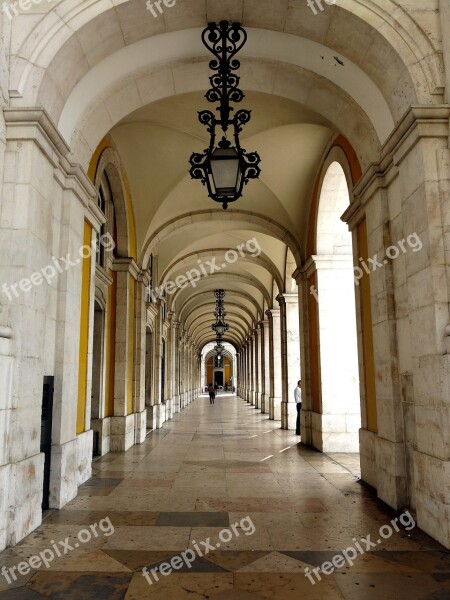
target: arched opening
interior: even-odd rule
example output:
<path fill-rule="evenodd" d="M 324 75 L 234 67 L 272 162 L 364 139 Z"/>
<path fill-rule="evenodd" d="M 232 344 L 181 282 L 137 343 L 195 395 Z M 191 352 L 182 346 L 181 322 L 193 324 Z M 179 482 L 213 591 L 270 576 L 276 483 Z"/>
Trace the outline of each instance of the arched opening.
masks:
<path fill-rule="evenodd" d="M 204 391 L 210 383 L 219 385 L 217 386 L 227 392 L 231 392 L 235 391 L 236 385 L 236 352 L 234 348 L 230 343 L 224 342 L 224 346 L 225 350 L 219 358 L 213 349 L 215 342 L 209 342 L 203 350 L 201 361 L 201 380 Z"/>
<path fill-rule="evenodd" d="M 340 163 L 333 160 L 326 170 L 320 193 L 317 219 L 315 267 L 315 287 L 311 302 L 316 302 L 317 322 L 317 341 L 319 386 L 316 391 L 319 411 L 313 413 L 313 444 L 325 452 L 359 452 L 359 429 L 361 425 L 355 295 L 353 272 L 352 236 L 347 226 L 340 218 L 350 202 L 346 176 Z"/>

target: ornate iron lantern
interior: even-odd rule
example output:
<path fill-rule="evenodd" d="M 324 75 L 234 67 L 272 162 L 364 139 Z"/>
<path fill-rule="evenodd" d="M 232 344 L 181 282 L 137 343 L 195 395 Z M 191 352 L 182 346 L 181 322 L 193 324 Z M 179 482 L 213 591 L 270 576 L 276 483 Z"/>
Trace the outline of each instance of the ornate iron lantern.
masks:
<path fill-rule="evenodd" d="M 241 146 L 239 135 L 244 125 L 250 121 L 252 111 L 241 109 L 231 117 L 233 110 L 229 102 L 240 103 L 245 96 L 238 87 L 240 78 L 236 73 L 240 66 L 240 61 L 234 57 L 245 45 L 248 36 L 241 24 L 222 21 L 218 24 L 210 22 L 202 33 L 202 40 L 205 46 L 215 57 L 209 64 L 211 70 L 216 71 L 210 78 L 211 88 L 205 96 L 209 102 L 220 104 L 216 111 L 221 115 L 217 118 L 212 111 L 204 110 L 199 112 L 199 121 L 206 127 L 210 137 L 210 146 L 201 153 L 192 153 L 190 160 L 190 174 L 193 179 L 199 179 L 208 188 L 208 194 L 214 201 L 222 203 L 224 209 L 242 196 L 243 187 L 252 179 L 258 178 L 261 171 L 259 164 L 261 159 L 257 152 L 247 152 Z M 232 140 L 227 138 L 229 128 L 231 131 Z M 223 132 L 216 132 L 219 126 Z M 222 136 L 217 143 L 218 134 Z"/>
<path fill-rule="evenodd" d="M 221 319 L 218 319 L 212 326 L 212 330 L 218 335 L 222 337 L 226 331 L 228 331 L 229 327 L 228 323 L 227 323 Z"/>

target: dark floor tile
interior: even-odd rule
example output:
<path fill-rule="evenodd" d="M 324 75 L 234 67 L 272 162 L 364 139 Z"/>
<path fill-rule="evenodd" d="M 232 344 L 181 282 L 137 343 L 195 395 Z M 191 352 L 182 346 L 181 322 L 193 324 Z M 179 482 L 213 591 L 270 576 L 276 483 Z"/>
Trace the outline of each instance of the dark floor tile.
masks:
<path fill-rule="evenodd" d="M 374 554 L 388 561 L 410 567 L 428 573 L 450 573 L 450 552 L 442 551 L 399 551 L 391 551 L 383 550 L 381 551 L 375 551 Z"/>
<path fill-rule="evenodd" d="M 89 522 L 84 521 L 84 522 L 80 524 L 86 525 L 97 522 L 106 517 L 106 513 L 114 526 L 155 526 L 157 518 L 159 514 L 158 512 L 144 511 L 91 511 L 89 515 Z"/>
<path fill-rule="evenodd" d="M 156 521 L 156 526 L 191 527 L 227 527 L 230 525 L 228 512 L 161 512 Z"/>
<path fill-rule="evenodd" d="M 131 574 L 91 573 L 57 572 L 42 571 L 37 573 L 29 583 L 28 587 L 49 600 L 124 600 L 128 587 L 133 575 Z M 25 596 L 23 600 L 28 600 Z"/>
<path fill-rule="evenodd" d="M 228 570 L 217 564 L 208 560 L 206 557 L 201 557 L 197 556 L 193 562 L 183 563 L 182 567 L 173 572 L 180 573 L 219 573 L 228 572 Z M 180 556 L 180 551 L 172 556 L 151 565 L 146 565 L 148 570 L 154 569 L 158 569 L 162 563 L 170 563 L 171 558 L 174 556 Z"/>
<path fill-rule="evenodd" d="M 117 486 L 111 487 L 110 486 L 106 487 L 98 487 L 92 486 L 94 487 L 80 487 L 78 493 L 78 497 L 89 497 L 108 496 L 114 491 Z"/>
<path fill-rule="evenodd" d="M 291 551 L 277 550 L 278 552 L 302 562 L 312 565 L 320 565 L 327 561 L 331 561 L 336 554 L 336 551 Z"/>
<path fill-rule="evenodd" d="M 449 590 L 446 596 L 435 596 L 442 593 L 441 584 L 437 583 L 433 578 L 425 574 L 416 574 L 378 573 L 335 573 L 333 577 L 346 600 L 424 600 L 450 600 Z"/>
<path fill-rule="evenodd" d="M 83 484 L 80 488 L 81 489 L 88 487 L 114 487 L 121 483 L 125 478 L 101 478 L 93 477 Z"/>
<path fill-rule="evenodd" d="M 208 560 L 220 566 L 229 571 L 233 572 L 251 564 L 264 557 L 272 553 L 270 550 L 268 551 L 215 551 L 208 554 Z"/>
<path fill-rule="evenodd" d="M 175 550 L 159 551 L 124 550 L 111 550 L 103 549 L 103 552 L 126 567 L 132 571 L 140 571 L 144 567 L 152 564 L 156 564 L 162 562 L 179 553 Z"/>

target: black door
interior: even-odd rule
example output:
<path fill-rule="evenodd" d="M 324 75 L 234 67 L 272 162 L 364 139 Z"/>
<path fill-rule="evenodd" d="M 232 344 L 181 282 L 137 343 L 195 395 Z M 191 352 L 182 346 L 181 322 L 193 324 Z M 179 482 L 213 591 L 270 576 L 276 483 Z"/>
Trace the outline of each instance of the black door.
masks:
<path fill-rule="evenodd" d="M 41 419 L 41 442 L 40 451 L 44 453 L 45 460 L 44 465 L 43 497 L 42 502 L 42 511 L 47 510 L 49 506 L 50 478 L 51 447 L 52 441 L 52 416 L 53 400 L 54 376 L 45 376 L 43 386 L 42 408 Z"/>

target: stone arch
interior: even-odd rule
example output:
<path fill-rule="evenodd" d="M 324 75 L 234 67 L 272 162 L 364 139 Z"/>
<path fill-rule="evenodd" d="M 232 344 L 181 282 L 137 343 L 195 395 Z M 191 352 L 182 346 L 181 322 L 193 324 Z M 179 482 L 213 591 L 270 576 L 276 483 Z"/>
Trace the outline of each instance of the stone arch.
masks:
<path fill-rule="evenodd" d="M 242 223 L 244 227 L 248 229 L 249 223 L 254 231 L 267 234 L 283 242 L 290 248 L 298 266 L 302 264 L 303 256 L 303 252 L 299 244 L 293 235 L 283 227 L 270 218 L 247 211 L 236 209 L 228 209 L 227 211 L 210 209 L 188 213 L 174 219 L 168 221 L 154 232 L 149 235 L 146 241 L 143 245 L 139 259 L 139 263 L 142 264 L 144 269 L 147 267 L 150 255 L 155 252 L 158 243 L 174 232 L 190 225 L 201 224 L 207 224 L 216 219 L 222 221 L 226 220 L 235 222 L 237 224 Z"/>
<path fill-rule="evenodd" d="M 46 70 L 62 54 L 65 60 L 72 54 L 74 63 L 78 61 L 76 73 L 70 75 L 74 80 L 81 77 L 84 70 L 88 69 L 113 51 L 156 35 L 164 33 L 164 26 L 150 20 L 146 24 L 142 19 L 142 6 L 135 0 L 124 2 L 117 6 L 94 3 L 82 2 L 75 7 L 69 0 L 64 0 L 54 9 L 50 9 L 39 21 L 18 49 L 12 76 L 12 88 L 18 98 L 22 96 L 26 105 L 34 105 L 40 93 Z M 355 2 L 351 0 L 342 0 L 339 6 L 329 6 L 321 19 L 326 20 L 332 25 L 345 20 L 352 26 L 360 26 L 366 35 L 370 45 L 371 37 L 381 46 L 386 54 L 391 51 L 393 65 L 396 61 L 404 68 L 405 87 L 410 86 L 419 102 L 424 102 L 426 96 L 438 94 L 442 87 L 439 60 L 436 50 L 423 29 L 398 3 L 394 8 L 381 0 Z M 126 10 L 129 20 L 135 24 L 134 28 L 127 24 L 127 35 L 112 39 L 101 52 L 93 53 L 87 41 L 103 23 L 113 30 L 121 31 L 118 25 Z M 181 19 L 177 26 L 199 27 L 206 24 L 202 18 L 195 19 L 188 22 Z M 284 14 L 284 20 L 293 18 L 288 2 L 284 0 L 279 8 Z M 338 49 L 345 40 L 348 47 L 348 36 L 346 28 L 334 42 Z M 243 6 L 238 3 L 235 14 L 229 16 L 235 19 L 243 14 Z M 372 68 L 374 78 L 384 62 L 379 59 Z M 308 32 L 313 41 L 320 40 L 319 30 Z M 268 29 L 274 30 L 281 27 L 274 18 Z M 209 12 L 218 14 L 217 7 L 211 6 Z M 61 104 L 65 99 L 56 98 L 54 104 Z M 261 10 L 261 14 L 270 14 L 270 8 L 268 4 L 267 11 Z M 261 0 L 261 4 L 270 3 L 266 0 Z M 356 46 L 352 53 L 357 57 Z M 263 25 L 256 20 L 255 26 Z M 419 82 L 414 88 L 413 81 Z M 310 10 L 302 6 L 303 11 Z"/>
<path fill-rule="evenodd" d="M 94 185 L 98 191 L 101 184 L 102 178 L 106 175 L 111 192 L 115 216 L 117 238 L 115 242 L 117 246 L 116 250 L 118 257 L 127 257 L 133 254 L 130 237 L 130 220 L 134 218 L 130 212 L 131 208 L 128 203 L 125 194 L 126 185 L 122 177 L 122 169 L 119 156 L 115 150 L 110 147 L 106 147 L 101 153 L 96 168 L 94 180 Z"/>
<path fill-rule="evenodd" d="M 172 272 L 180 267 L 189 265 L 193 259 L 200 259 L 203 257 L 212 257 L 216 253 L 221 253 L 226 252 L 229 248 L 211 248 L 211 249 L 193 252 L 173 261 L 165 270 L 161 277 L 160 284 L 163 285 L 167 282 Z M 280 290 L 283 288 L 283 282 L 280 274 L 277 268 L 267 255 L 263 253 L 256 257 L 250 257 L 246 256 L 240 257 L 240 262 L 250 262 L 254 261 L 265 268 L 270 273 L 277 283 Z"/>

